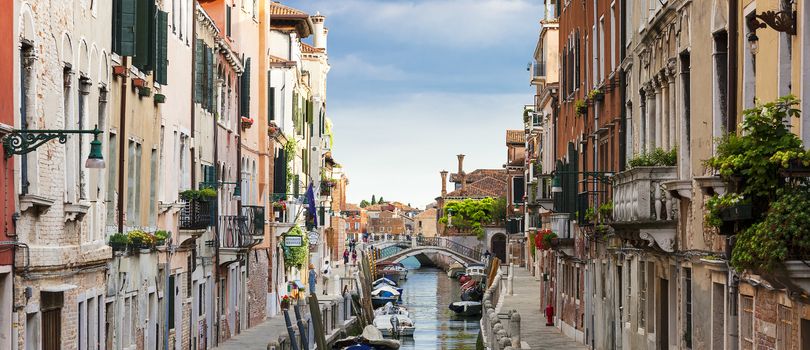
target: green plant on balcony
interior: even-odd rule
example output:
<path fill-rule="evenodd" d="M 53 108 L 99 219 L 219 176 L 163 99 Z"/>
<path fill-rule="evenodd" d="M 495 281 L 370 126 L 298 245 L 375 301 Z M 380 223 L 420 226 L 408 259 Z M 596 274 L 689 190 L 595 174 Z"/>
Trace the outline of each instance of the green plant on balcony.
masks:
<path fill-rule="evenodd" d="M 574 102 L 574 106 L 576 115 L 581 116 L 585 115 L 587 112 L 587 104 L 584 100 L 580 99 L 578 99 Z"/>
<path fill-rule="evenodd" d="M 124 251 L 130 242 L 128 235 L 121 233 L 114 233 L 109 238 L 108 245 L 115 251 Z"/>
<path fill-rule="evenodd" d="M 719 173 L 734 194 L 708 199 L 707 204 L 711 220 L 706 220 L 710 224 L 717 224 L 718 208 L 736 205 L 743 200 L 750 202 L 752 206 L 751 225 L 739 231 L 732 254 L 731 265 L 738 270 L 750 269 L 760 272 L 767 272 L 780 267 L 785 260 L 810 256 L 810 215 L 806 212 L 810 202 L 810 190 L 806 179 L 798 178 L 787 181 L 779 173 L 792 164 L 799 163 L 806 166 L 810 158 L 798 136 L 790 131 L 787 121 L 800 116 L 800 111 L 794 107 L 799 103 L 794 96 L 784 96 L 772 102 L 761 104 L 744 111 L 741 134 L 730 133 L 718 141 L 716 155 L 706 161 L 706 165 Z"/>
<path fill-rule="evenodd" d="M 722 215 L 724 210 L 737 206 L 746 205 L 751 205 L 750 200 L 746 200 L 741 194 L 735 193 L 729 193 L 722 195 L 715 195 L 710 197 L 706 202 L 704 219 L 708 225 L 720 228 L 724 223 Z"/>
<path fill-rule="evenodd" d="M 286 135 L 287 142 L 284 148 L 287 158 L 286 169 L 285 169 L 287 176 L 287 193 L 293 193 L 293 188 L 298 184 L 295 184 L 294 163 L 297 153 L 297 142 L 294 136 L 290 135 Z"/>
<path fill-rule="evenodd" d="M 535 244 L 536 246 L 535 239 L 536 235 L 537 237 L 537 232 L 533 230 L 528 232 L 528 236 L 526 242 L 527 249 L 529 250 L 532 257 L 533 259 L 535 256 Z"/>
<path fill-rule="evenodd" d="M 587 96 L 589 100 L 596 101 L 600 101 L 604 98 L 604 93 L 599 88 L 595 88 L 589 92 Z"/>
<path fill-rule="evenodd" d="M 130 230 L 127 234 L 129 241 L 132 246 L 136 248 L 145 249 L 152 248 L 156 241 L 154 236 L 142 230 Z"/>
<path fill-rule="evenodd" d="M 498 205 L 498 201 L 492 198 L 484 198 L 479 200 L 469 199 L 449 201 L 443 208 L 444 215 L 439 219 L 440 223 L 457 228 L 461 232 L 469 232 L 474 233 L 481 240 L 485 233 L 483 225 L 495 222 L 496 214 Z"/>
<path fill-rule="evenodd" d="M 585 223 L 594 223 L 597 217 L 596 216 L 596 212 L 594 208 L 590 207 L 585 210 L 584 217 Z"/>
<path fill-rule="evenodd" d="M 169 237 L 171 235 L 170 232 L 163 230 L 159 230 L 154 233 L 155 243 L 157 245 L 163 245 Z"/>
<path fill-rule="evenodd" d="M 179 193 L 180 197 L 186 200 L 190 201 L 194 200 L 203 201 L 209 201 L 215 199 L 217 196 L 217 190 L 213 188 L 207 187 L 199 190 L 192 190 L 194 189 L 185 190 Z"/>
<path fill-rule="evenodd" d="M 552 245 L 552 241 L 557 238 L 558 238 L 558 235 L 554 232 L 550 230 L 546 230 L 543 232 L 542 241 L 542 245 L 544 249 L 550 249 Z"/>
<path fill-rule="evenodd" d="M 600 205 L 598 209 L 599 217 L 599 222 L 606 222 L 612 220 L 613 208 L 613 203 L 611 200 Z"/>
<path fill-rule="evenodd" d="M 675 148 L 668 151 L 661 148 L 656 148 L 649 152 L 642 152 L 636 155 L 628 161 L 628 167 L 630 168 L 652 166 L 675 166 L 677 163 L 677 149 Z"/>

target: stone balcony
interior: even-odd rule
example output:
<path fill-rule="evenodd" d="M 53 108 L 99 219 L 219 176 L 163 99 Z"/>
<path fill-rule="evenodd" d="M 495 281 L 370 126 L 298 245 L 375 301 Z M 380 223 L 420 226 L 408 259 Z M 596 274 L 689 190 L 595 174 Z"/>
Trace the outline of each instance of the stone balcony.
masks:
<path fill-rule="evenodd" d="M 676 167 L 638 167 L 619 173 L 614 177 L 613 194 L 613 202 L 614 206 L 611 225 L 619 235 L 628 238 L 640 238 L 648 241 L 650 246 L 655 244 L 661 249 L 668 252 L 673 252 L 676 234 L 677 214 L 677 201 L 664 187 L 664 183 L 676 180 L 678 176 Z"/>
<path fill-rule="evenodd" d="M 238 259 L 237 255 L 247 251 L 252 247 L 262 242 L 264 238 L 264 226 L 265 222 L 264 207 L 260 206 L 242 206 L 242 215 L 226 215 L 220 216 L 218 220 L 219 232 L 220 263 Z"/>

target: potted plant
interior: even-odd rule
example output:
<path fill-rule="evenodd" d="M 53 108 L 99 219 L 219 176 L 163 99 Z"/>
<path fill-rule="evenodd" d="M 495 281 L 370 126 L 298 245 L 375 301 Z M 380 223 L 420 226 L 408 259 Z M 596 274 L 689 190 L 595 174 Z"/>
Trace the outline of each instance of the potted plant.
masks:
<path fill-rule="evenodd" d="M 112 249 L 114 251 L 125 251 L 127 246 L 129 243 L 129 239 L 127 235 L 122 233 L 115 233 L 110 236 L 108 244 Z"/>
<path fill-rule="evenodd" d="M 542 245 L 544 249 L 548 249 L 552 247 L 553 243 L 554 240 L 558 239 L 558 238 L 557 234 L 550 230 L 547 229 L 543 231 L 542 240 Z"/>
<path fill-rule="evenodd" d="M 286 295 L 282 296 L 280 304 L 282 310 L 288 310 L 291 304 L 291 299 L 289 295 Z"/>
<path fill-rule="evenodd" d="M 248 128 L 253 125 L 254 121 L 253 118 L 243 116 L 243 117 L 240 118 L 242 128 Z"/>
<path fill-rule="evenodd" d="M 745 199 L 743 195 L 736 193 L 729 193 L 724 195 L 714 195 L 708 199 L 705 206 L 706 212 L 704 218 L 707 224 L 716 227 L 722 227 L 725 222 L 742 221 L 752 219 L 752 205 L 750 200 Z"/>
<path fill-rule="evenodd" d="M 170 232 L 163 230 L 157 230 L 154 235 L 155 243 L 156 245 L 161 246 L 165 244 L 170 235 Z"/>
<path fill-rule="evenodd" d="M 280 129 L 276 124 L 275 122 L 269 122 L 268 127 L 268 135 L 272 137 L 278 136 L 279 134 Z"/>
<path fill-rule="evenodd" d="M 597 88 L 592 89 L 588 94 L 588 99 L 595 101 L 603 101 L 604 99 L 604 94 L 601 89 Z"/>
<path fill-rule="evenodd" d="M 154 244 L 154 236 L 141 230 L 133 230 L 126 233 L 132 246 L 133 247 L 139 249 L 151 249 Z"/>
<path fill-rule="evenodd" d="M 577 99 L 574 104 L 575 111 L 577 116 L 583 116 L 588 113 L 587 112 L 587 103 L 583 100 L 581 99 Z"/>
<path fill-rule="evenodd" d="M 606 202 L 599 206 L 599 216 L 600 222 L 606 222 L 611 220 L 612 219 L 613 207 L 613 203 L 611 202 Z"/>

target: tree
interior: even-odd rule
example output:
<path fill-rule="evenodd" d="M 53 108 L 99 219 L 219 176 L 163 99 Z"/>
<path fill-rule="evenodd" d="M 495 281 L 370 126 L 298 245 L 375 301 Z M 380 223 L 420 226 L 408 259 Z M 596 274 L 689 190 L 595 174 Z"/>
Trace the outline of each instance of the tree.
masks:
<path fill-rule="evenodd" d="M 382 196 L 381 196 L 377 203 L 380 204 L 382 204 L 386 203 L 383 198 Z"/>
<path fill-rule="evenodd" d="M 359 208 L 364 208 L 370 205 L 370 203 L 366 200 L 362 200 L 359 205 L 361 207 Z"/>
<path fill-rule="evenodd" d="M 373 195 L 372 194 L 371 205 L 373 205 L 377 204 L 376 197 L 377 196 Z"/>

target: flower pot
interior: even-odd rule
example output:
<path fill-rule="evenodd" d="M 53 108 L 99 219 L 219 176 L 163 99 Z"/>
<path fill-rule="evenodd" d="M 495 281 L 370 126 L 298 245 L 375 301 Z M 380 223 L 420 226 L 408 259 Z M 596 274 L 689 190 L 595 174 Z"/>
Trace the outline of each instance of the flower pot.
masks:
<path fill-rule="evenodd" d="M 280 306 L 282 310 L 288 310 L 290 306 L 290 302 L 291 301 L 282 299 Z"/>
<path fill-rule="evenodd" d="M 111 243 L 109 244 L 113 251 L 117 252 L 121 251 L 119 252 L 125 251 L 127 247 L 126 243 Z"/>

